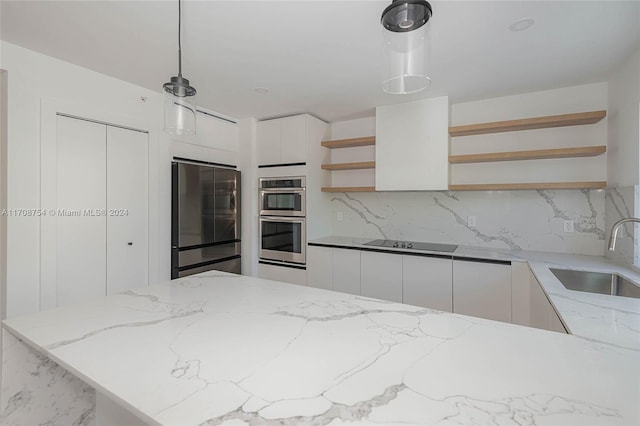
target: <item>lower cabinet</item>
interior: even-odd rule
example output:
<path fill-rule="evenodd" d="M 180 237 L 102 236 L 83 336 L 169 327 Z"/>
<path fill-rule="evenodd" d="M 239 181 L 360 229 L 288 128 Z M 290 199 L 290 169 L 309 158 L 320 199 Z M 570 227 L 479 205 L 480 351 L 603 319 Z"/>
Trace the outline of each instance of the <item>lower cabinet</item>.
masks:
<path fill-rule="evenodd" d="M 361 254 L 359 250 L 337 249 L 332 249 L 333 274 L 332 275 L 332 290 L 356 295 L 361 295 L 361 268 L 360 264 L 361 258 Z"/>
<path fill-rule="evenodd" d="M 452 266 L 452 259 L 420 256 L 402 255 L 402 289 L 403 303 L 449 312 L 453 311 Z"/>
<path fill-rule="evenodd" d="M 316 246 L 307 246 L 307 285 L 313 287 L 320 288 L 358 295 L 361 295 L 360 282 L 361 266 L 360 251 L 356 250 L 344 249 Z"/>
<path fill-rule="evenodd" d="M 466 315 L 506 322 L 511 322 L 511 266 L 507 264 L 488 263 L 481 261 L 453 260 L 453 312 Z"/>
<path fill-rule="evenodd" d="M 530 320 L 528 325 L 532 327 L 564 333 L 568 333 L 562 323 L 555 310 L 551 304 L 538 281 L 535 277 L 532 272 L 529 272 L 529 310 Z"/>
<path fill-rule="evenodd" d="M 271 280 L 300 285 L 306 285 L 307 279 L 307 271 L 303 269 L 293 268 L 289 267 L 263 263 L 259 263 L 257 277 Z"/>
<path fill-rule="evenodd" d="M 307 282 L 309 286 L 445 311 L 565 333 L 567 332 L 555 310 L 526 262 L 509 263 L 467 259 L 463 260 L 442 257 L 399 254 L 315 246 L 307 246 Z M 274 277 L 269 278 L 290 282 L 295 280 L 291 277 Z"/>
<path fill-rule="evenodd" d="M 333 286 L 333 263 L 332 258 L 334 249 L 329 247 L 313 246 L 308 246 L 306 251 L 307 263 L 307 286 L 332 290 Z"/>
<path fill-rule="evenodd" d="M 361 254 L 361 295 L 396 302 L 403 302 L 403 255 L 398 255 L 363 251 Z"/>

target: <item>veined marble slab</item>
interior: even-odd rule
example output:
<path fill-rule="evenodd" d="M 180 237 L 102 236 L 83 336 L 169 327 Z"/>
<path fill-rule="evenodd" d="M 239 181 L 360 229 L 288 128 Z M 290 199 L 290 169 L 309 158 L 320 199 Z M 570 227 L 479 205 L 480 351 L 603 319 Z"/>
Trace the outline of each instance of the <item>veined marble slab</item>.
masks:
<path fill-rule="evenodd" d="M 152 424 L 172 425 L 265 424 L 446 424 L 627 425 L 640 423 L 640 365 L 636 351 L 566 335 L 339 293 L 218 272 L 209 272 L 144 289 L 5 321 L 3 327 L 100 392 Z"/>
<path fill-rule="evenodd" d="M 333 193 L 330 197 L 333 212 L 331 226 L 333 235 L 357 235 L 362 237 L 404 240 L 431 241 L 489 248 L 502 248 L 518 250 L 535 250 L 592 255 L 602 255 L 605 245 L 605 234 L 610 228 L 605 228 L 605 190 L 574 190 L 469 191 L 429 191 L 342 193 Z M 563 225 L 566 220 L 573 220 L 575 232 L 565 234 Z M 476 216 L 476 226 L 468 226 L 468 216 Z"/>
<path fill-rule="evenodd" d="M 450 255 L 454 258 L 469 258 L 527 262 L 565 325 L 571 334 L 595 341 L 619 346 L 640 352 L 640 299 L 604 295 L 570 290 L 565 288 L 548 268 L 555 268 L 593 271 L 618 274 L 640 284 L 640 274 L 636 269 L 618 264 L 602 256 L 595 256 L 503 249 L 490 249 L 478 247 L 459 246 L 453 253 L 430 252 L 396 248 L 391 250 L 398 252 L 429 253 Z M 351 248 L 373 248 L 364 244 L 372 239 L 355 237 L 331 236 L 310 241 L 311 244 Z"/>
<path fill-rule="evenodd" d="M 629 187 L 607 188 L 605 194 L 605 225 L 607 230 L 610 231 L 615 222 L 623 218 L 635 217 L 639 216 L 635 204 L 635 200 L 640 198 L 636 194 L 640 187 L 636 186 Z M 627 223 L 622 226 L 618 233 L 618 237 L 615 251 L 605 251 L 605 256 L 619 263 L 630 265 L 634 265 L 634 252 L 640 252 L 640 250 L 635 250 L 634 247 L 637 243 L 636 235 L 637 224 Z"/>

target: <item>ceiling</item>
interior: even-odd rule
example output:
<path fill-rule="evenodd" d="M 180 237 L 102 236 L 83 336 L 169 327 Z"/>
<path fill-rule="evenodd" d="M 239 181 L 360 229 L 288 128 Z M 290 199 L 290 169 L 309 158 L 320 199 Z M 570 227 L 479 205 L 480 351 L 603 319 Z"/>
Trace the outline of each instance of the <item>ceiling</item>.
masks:
<path fill-rule="evenodd" d="M 307 112 L 330 122 L 373 115 L 374 107 L 447 94 L 455 102 L 603 81 L 640 43 L 640 1 L 433 1 L 433 17 L 431 21 L 431 87 L 413 95 L 390 95 L 381 91 L 382 28 L 379 23 L 381 12 L 391 1 L 199 1 L 185 0 L 183 4 L 183 74 L 198 89 L 198 105 L 236 118 L 255 117 L 261 119 Z M 10 1 L 1 2 L 0 36 L 3 40 L 157 91 L 177 70 L 177 1 Z M 536 23 L 526 31 L 512 32 L 508 26 L 521 18 L 534 18 Z M 255 88 L 269 88 L 266 94 L 256 93 Z"/>

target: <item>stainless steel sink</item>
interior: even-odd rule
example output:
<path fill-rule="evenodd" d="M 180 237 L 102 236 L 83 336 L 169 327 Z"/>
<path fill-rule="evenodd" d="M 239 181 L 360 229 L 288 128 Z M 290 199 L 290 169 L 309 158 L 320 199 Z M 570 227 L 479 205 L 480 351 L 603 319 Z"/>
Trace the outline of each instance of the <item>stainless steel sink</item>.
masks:
<path fill-rule="evenodd" d="M 550 270 L 567 289 L 587 292 L 636 298 L 640 298 L 640 287 L 636 284 L 617 274 L 586 271 L 559 269 L 550 268 Z"/>

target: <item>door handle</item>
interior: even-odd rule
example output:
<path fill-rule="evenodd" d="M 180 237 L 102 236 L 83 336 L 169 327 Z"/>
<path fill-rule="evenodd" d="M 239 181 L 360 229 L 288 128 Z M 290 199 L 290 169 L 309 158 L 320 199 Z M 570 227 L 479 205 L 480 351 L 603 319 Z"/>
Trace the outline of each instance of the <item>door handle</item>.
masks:
<path fill-rule="evenodd" d="M 133 244 L 133 242 L 128 242 L 127 244 L 128 246 L 132 246 Z"/>

